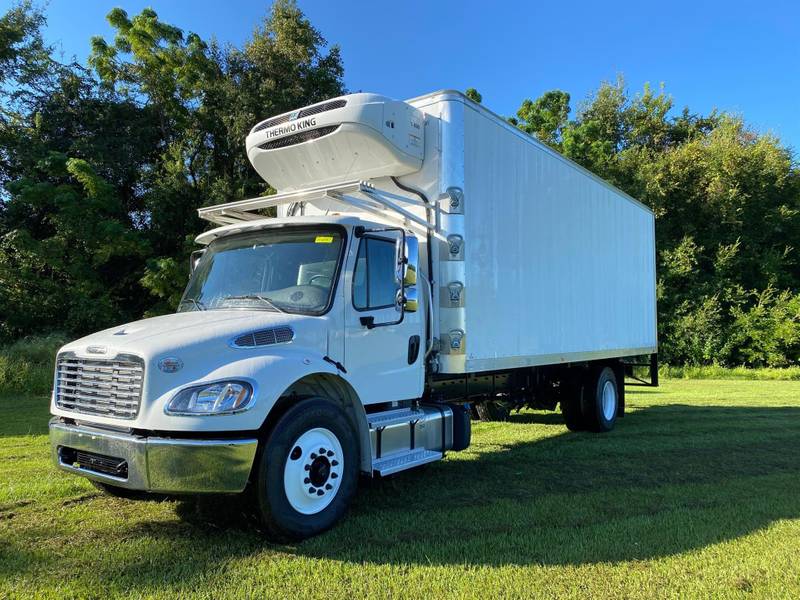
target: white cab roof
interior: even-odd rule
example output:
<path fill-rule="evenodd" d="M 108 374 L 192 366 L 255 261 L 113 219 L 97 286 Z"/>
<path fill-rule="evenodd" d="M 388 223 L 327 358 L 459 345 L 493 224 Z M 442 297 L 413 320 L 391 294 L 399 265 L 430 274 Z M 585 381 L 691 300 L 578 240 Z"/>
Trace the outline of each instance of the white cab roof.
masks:
<path fill-rule="evenodd" d="M 349 228 L 359 225 L 367 227 L 384 227 L 392 225 L 375 221 L 365 220 L 353 215 L 333 215 L 329 216 L 297 216 L 281 218 L 267 217 L 262 219 L 222 226 L 202 233 L 195 238 L 198 244 L 206 245 L 218 238 L 245 232 L 284 226 L 340 225 Z"/>

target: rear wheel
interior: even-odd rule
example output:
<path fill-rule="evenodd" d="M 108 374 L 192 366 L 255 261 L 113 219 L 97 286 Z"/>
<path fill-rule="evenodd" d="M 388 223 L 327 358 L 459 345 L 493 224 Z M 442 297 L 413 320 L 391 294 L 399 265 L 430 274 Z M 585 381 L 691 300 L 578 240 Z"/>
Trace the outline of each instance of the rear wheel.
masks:
<path fill-rule="evenodd" d="M 255 489 L 260 516 L 272 538 L 298 540 L 315 535 L 329 528 L 344 516 L 356 490 L 359 467 L 359 453 L 355 434 L 348 418 L 341 408 L 326 399 L 316 398 L 302 401 L 291 408 L 279 419 L 263 446 L 257 466 Z"/>
<path fill-rule="evenodd" d="M 590 371 L 591 375 L 587 379 L 583 394 L 582 411 L 587 428 L 597 432 L 607 432 L 614 428 L 620 403 L 619 383 L 613 369 L 604 366 L 601 370 Z"/>
<path fill-rule="evenodd" d="M 570 431 L 582 431 L 586 429 L 586 423 L 582 413 L 581 398 L 583 387 L 579 384 L 566 384 L 560 400 L 560 409 L 566 425 Z"/>

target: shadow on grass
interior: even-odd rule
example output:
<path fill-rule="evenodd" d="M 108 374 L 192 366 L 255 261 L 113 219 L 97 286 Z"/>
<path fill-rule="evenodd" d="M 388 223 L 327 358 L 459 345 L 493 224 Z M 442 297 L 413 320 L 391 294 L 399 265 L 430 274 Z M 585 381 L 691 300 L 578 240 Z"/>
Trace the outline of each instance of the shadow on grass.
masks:
<path fill-rule="evenodd" d="M 612 434 L 604 435 L 566 433 L 534 441 L 490 442 L 481 434 L 469 453 L 451 455 L 447 461 L 378 481 L 364 480 L 348 519 L 329 533 L 296 546 L 293 553 L 318 558 L 384 564 L 572 564 L 654 558 L 695 549 L 756 531 L 779 519 L 800 517 L 800 408 L 705 407 L 666 404 L 629 413 Z M 251 532 L 255 523 L 238 510 L 219 517 L 218 498 L 183 502 L 178 510 L 186 521 Z M 513 416 L 507 427 L 560 424 L 558 414 L 523 413 Z"/>
<path fill-rule="evenodd" d="M 216 497 L 180 500 L 175 506 L 180 520 L 166 522 L 139 520 L 113 533 L 122 541 L 152 539 L 142 556 L 132 557 L 110 551 L 102 561 L 92 560 L 93 577 L 114 579 L 143 592 L 166 584 L 191 585 L 191 580 L 205 580 L 223 561 L 248 559 L 270 548 L 301 557 L 380 565 L 557 565 L 640 560 L 664 557 L 744 536 L 767 527 L 779 519 L 800 517 L 800 407 L 775 408 L 663 405 L 636 410 L 624 418 L 613 433 L 603 435 L 549 432 L 550 424 L 561 423 L 557 416 L 529 413 L 516 414 L 508 424 L 483 426 L 467 453 L 451 453 L 446 461 L 378 481 L 364 480 L 348 518 L 330 532 L 294 546 L 272 546 L 261 537 L 251 510 L 240 498 Z M 0 561 L 0 575 L 46 567 L 39 553 L 37 567 L 20 547 L 21 558 Z M 78 547 L 76 557 L 89 549 Z M 102 498 L 98 502 L 121 502 Z"/>

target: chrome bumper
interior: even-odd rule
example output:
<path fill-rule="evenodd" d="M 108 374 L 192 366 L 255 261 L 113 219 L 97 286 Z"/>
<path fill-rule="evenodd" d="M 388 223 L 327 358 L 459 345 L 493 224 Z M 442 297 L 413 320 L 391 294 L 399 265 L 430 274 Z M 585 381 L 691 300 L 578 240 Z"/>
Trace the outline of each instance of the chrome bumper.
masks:
<path fill-rule="evenodd" d="M 50 421 L 49 428 L 52 456 L 56 466 L 65 471 L 81 475 L 93 480 L 128 489 L 167 493 L 229 493 L 242 491 L 247 483 L 257 449 L 257 439 L 201 440 L 148 437 L 110 431 L 82 425 L 66 424 L 55 418 Z"/>

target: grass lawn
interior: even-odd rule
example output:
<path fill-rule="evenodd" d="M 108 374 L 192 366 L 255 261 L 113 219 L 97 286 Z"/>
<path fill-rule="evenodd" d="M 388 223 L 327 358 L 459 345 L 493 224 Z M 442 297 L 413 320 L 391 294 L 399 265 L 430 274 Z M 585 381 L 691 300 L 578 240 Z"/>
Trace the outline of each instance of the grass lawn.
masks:
<path fill-rule="evenodd" d="M 800 597 L 800 381 L 666 380 L 659 389 L 628 388 L 629 414 L 607 435 L 568 433 L 557 414 L 524 411 L 508 423 L 475 424 L 472 447 L 426 469 L 379 481 L 364 481 L 348 519 L 329 533 L 297 545 L 283 546 L 265 543 L 235 498 L 133 502 L 101 495 L 84 479 L 57 472 L 50 464 L 46 430 L 48 401 L 40 397 L 0 396 L 0 597 L 102 597 L 122 595 L 174 598 L 184 596 L 258 598 L 463 597 Z"/>

